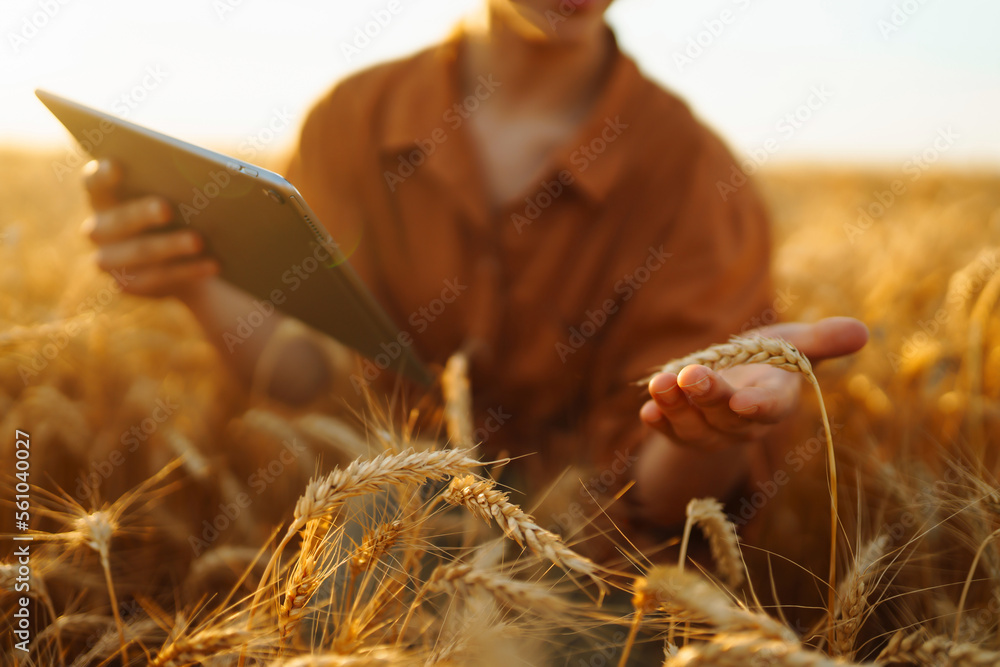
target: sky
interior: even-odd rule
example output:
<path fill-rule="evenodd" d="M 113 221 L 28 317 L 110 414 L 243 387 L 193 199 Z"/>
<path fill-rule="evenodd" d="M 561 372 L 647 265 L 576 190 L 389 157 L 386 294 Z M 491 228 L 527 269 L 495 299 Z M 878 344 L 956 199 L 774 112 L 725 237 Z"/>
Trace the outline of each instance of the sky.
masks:
<path fill-rule="evenodd" d="M 664 0 L 617 0 L 607 15 L 622 48 L 635 58 L 645 73 L 686 100 L 739 153 L 761 163 L 816 162 L 900 166 L 917 158 L 952 167 L 988 167 L 1000 172 L 1000 2 L 985 0 L 707 0 L 683 3 Z M 0 144 L 70 145 L 69 136 L 33 95 L 38 86 L 189 141 L 218 146 L 254 145 L 277 150 L 289 147 L 309 106 L 339 78 L 367 66 L 411 53 L 444 37 L 459 18 L 483 0 L 191 0 L 0 0 Z"/>

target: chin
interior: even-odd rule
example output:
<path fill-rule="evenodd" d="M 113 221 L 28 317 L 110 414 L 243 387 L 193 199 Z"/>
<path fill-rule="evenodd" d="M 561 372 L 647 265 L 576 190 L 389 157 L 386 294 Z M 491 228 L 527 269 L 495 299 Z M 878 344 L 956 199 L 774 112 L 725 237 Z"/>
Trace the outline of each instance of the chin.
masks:
<path fill-rule="evenodd" d="M 522 25 L 522 31 L 540 41 L 575 43 L 591 39 L 603 28 L 604 22 L 603 15 L 612 0 L 497 0 L 496 5 L 506 5 L 510 15 L 516 15 L 524 24 L 530 24 L 530 30 L 524 30 L 528 25 Z"/>

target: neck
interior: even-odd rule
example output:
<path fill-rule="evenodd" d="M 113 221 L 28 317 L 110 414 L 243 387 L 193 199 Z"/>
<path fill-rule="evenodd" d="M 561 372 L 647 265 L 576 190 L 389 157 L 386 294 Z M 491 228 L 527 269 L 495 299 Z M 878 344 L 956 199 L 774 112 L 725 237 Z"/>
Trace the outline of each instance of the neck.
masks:
<path fill-rule="evenodd" d="M 526 111 L 558 114 L 586 108 L 598 94 L 614 54 L 613 42 L 603 21 L 594 21 L 570 41 L 546 35 L 519 16 L 513 16 L 489 3 L 485 13 L 466 24 L 466 60 L 462 73 L 466 89 L 474 89 L 480 76 L 490 75 L 502 84 L 503 98 L 496 101 L 500 105 Z"/>

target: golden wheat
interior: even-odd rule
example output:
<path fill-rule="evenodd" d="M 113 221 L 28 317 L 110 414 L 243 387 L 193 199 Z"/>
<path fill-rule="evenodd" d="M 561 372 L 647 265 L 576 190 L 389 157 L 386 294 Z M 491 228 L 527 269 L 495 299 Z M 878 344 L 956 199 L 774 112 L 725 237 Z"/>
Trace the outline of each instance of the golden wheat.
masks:
<path fill-rule="evenodd" d="M 0 418 L 6 431 L 32 430 L 33 483 L 70 493 L 88 508 L 73 508 L 63 533 L 37 534 L 30 594 L 52 598 L 35 618 L 37 633 L 29 662 L 87 667 L 119 663 L 123 631 L 133 665 L 172 637 L 193 636 L 250 612 L 244 594 L 257 592 L 241 575 L 257 580 L 270 556 L 268 536 L 280 525 L 313 468 L 313 453 L 338 463 L 400 446 L 392 425 L 403 420 L 403 442 L 416 442 L 414 424 L 438 418 L 437 396 L 400 417 L 385 411 L 378 396 L 359 431 L 318 411 L 299 416 L 245 394 L 226 376 L 219 357 L 180 303 L 123 297 L 97 302 L 109 279 L 95 270 L 72 222 L 84 216 L 82 190 L 54 183 L 50 156 L 31 158 L 7 152 L 0 158 L 0 203 L 5 213 L 0 239 Z M 996 447 L 1000 418 L 995 406 L 1000 390 L 997 311 L 1000 190 L 997 178 L 925 174 L 859 237 L 855 205 L 887 187 L 895 175 L 802 174 L 765 176 L 761 184 L 773 207 L 777 239 L 776 283 L 799 298 L 783 316 L 809 322 L 831 314 L 856 314 L 874 333 L 867 352 L 831 364 L 823 386 L 845 420 L 840 464 L 858 464 L 857 478 L 867 493 L 856 517 L 844 511 L 844 534 L 857 527 L 859 545 L 878 538 L 869 529 L 916 515 L 890 557 L 867 569 L 862 548 L 836 590 L 837 603 L 828 619 L 812 618 L 800 607 L 815 607 L 813 573 L 825 568 L 825 550 L 815 538 L 823 486 L 807 472 L 797 476 L 766 509 L 758 525 L 740 529 L 752 584 L 740 592 L 773 596 L 766 603 L 813 630 L 826 620 L 833 626 L 832 645 L 809 633 L 803 641 L 869 660 L 885 647 L 882 664 L 997 665 L 997 623 L 981 613 L 995 607 L 1000 569 L 991 534 L 997 527 Z M 493 647 L 486 635 L 501 624 L 495 615 L 471 615 L 468 603 L 446 618 L 432 599 L 418 610 L 420 625 L 394 651 L 399 615 L 431 576 L 418 554 L 430 549 L 445 565 L 470 562 L 468 552 L 437 549 L 435 536 L 461 533 L 451 512 L 411 521 L 408 504 L 406 549 L 399 559 L 378 561 L 380 526 L 356 550 L 322 561 L 360 570 L 374 585 L 372 599 L 340 613 L 350 627 L 337 637 L 353 655 L 331 654 L 330 637 L 311 638 L 310 655 L 283 654 L 277 614 L 269 614 L 254 630 L 254 664 L 307 665 L 431 664 L 436 655 L 467 666 Z M 695 630 L 667 664 L 843 665 L 741 620 L 734 632 L 711 626 L 696 599 L 667 605 L 676 616 L 691 621 Z M 175 453 L 184 457 L 182 494 L 149 498 L 147 521 L 127 524 L 116 506 L 101 511 L 100 498 L 113 498 L 140 479 L 152 478 Z M 243 492 L 253 505 L 240 508 L 239 529 L 221 530 L 210 551 L 194 558 L 185 540 Z M 312 447 L 261 492 L 248 483 L 285 437 L 299 437 Z M 121 437 L 148 419 L 156 398 L 181 396 L 179 409 L 134 451 L 123 448 Z M 523 643 L 534 633 L 554 647 L 563 640 L 556 624 L 516 624 L 501 627 L 506 640 Z M 281 568 L 280 591 L 269 580 L 259 591 L 269 604 L 281 603 L 295 568 Z M 118 524 L 107 541 L 100 526 L 75 525 L 95 507 Z M 954 461 L 967 466 L 967 476 L 943 491 L 937 485 Z M 112 569 L 67 547 L 82 547 L 100 555 L 104 541 Z M 889 485 L 869 473 L 880 465 L 895 472 Z M 109 572 L 120 610 L 107 613 Z M 411 493 L 404 501 L 434 507 L 424 494 Z M 475 595 L 484 608 L 497 606 L 492 595 Z M 204 656 L 204 664 L 226 664 L 227 656 Z M 717 603 L 747 613 L 725 594 Z M 796 443 L 814 435 L 794 425 Z M 503 572 L 520 571 L 518 562 L 505 562 Z M 646 624 L 658 629 L 659 615 L 652 612 Z M 475 571 L 502 572 L 476 561 Z M 608 611 L 606 623 L 627 623 Z M 769 562 L 752 562 L 763 548 Z M 476 620 L 454 633 L 451 624 Z"/>
<path fill-rule="evenodd" d="M 493 480 L 476 478 L 470 475 L 464 475 L 452 479 L 442 496 L 449 503 L 465 507 L 486 522 L 495 521 L 511 539 L 515 540 L 522 549 L 526 546 L 534 553 L 566 569 L 584 574 L 597 583 L 601 583 L 596 564 L 567 547 L 559 536 L 538 526 L 533 518 L 516 505 L 510 502 L 507 494 L 496 489 Z"/>
<path fill-rule="evenodd" d="M 745 572 L 735 528 L 723 511 L 723 505 L 713 497 L 703 499 L 692 499 L 686 507 L 687 519 L 684 531 L 681 552 L 681 566 L 683 566 L 683 557 L 692 525 L 699 525 L 709 542 L 710 549 L 717 568 L 723 580 L 732 589 L 736 589 L 744 582 Z"/>
<path fill-rule="evenodd" d="M 238 629 L 222 629 L 202 630 L 189 636 L 183 636 L 172 641 L 162 648 L 153 660 L 149 663 L 150 667 L 169 667 L 189 664 L 200 661 L 205 658 L 232 651 L 247 644 L 255 639 L 256 634 Z"/>
<path fill-rule="evenodd" d="M 271 667 L 394 667 L 409 665 L 424 665 L 423 661 L 418 658 L 399 651 L 388 649 L 380 649 L 369 653 L 348 655 L 332 654 L 315 654 L 302 656 L 285 660 L 280 660 L 269 663 Z"/>
<path fill-rule="evenodd" d="M 456 475 L 481 465 L 479 461 L 469 457 L 466 450 L 450 450 L 419 452 L 409 450 L 396 454 L 386 453 L 369 460 L 356 460 L 343 470 L 336 470 L 309 483 L 295 505 L 293 526 L 330 514 L 349 498 L 374 492 L 387 485 L 419 484 L 428 479 L 439 480 L 450 475 Z"/>
<path fill-rule="evenodd" d="M 839 601 L 831 645 L 831 649 L 834 655 L 854 658 L 856 637 L 865 619 L 873 581 L 880 572 L 879 562 L 885 554 L 889 546 L 889 538 L 883 535 L 871 541 L 858 551 L 852 568 L 842 583 L 838 596 Z"/>
<path fill-rule="evenodd" d="M 951 667 L 986 667 L 1000 664 L 1000 652 L 989 650 L 970 644 L 957 643 L 946 637 L 938 636 L 928 638 L 921 633 L 908 634 L 901 630 L 892 636 L 888 644 L 878 657 L 877 662 L 881 664 L 890 664 L 911 663 L 919 665 L 939 665 Z"/>
<path fill-rule="evenodd" d="M 688 645 L 678 650 L 676 654 L 667 658 L 663 663 L 663 667 L 745 667 L 759 665 L 798 667 L 832 667 L 853 664 L 837 659 L 833 659 L 818 652 L 806 649 L 795 643 L 785 642 L 753 633 L 728 633 L 718 635 L 707 642 Z"/>
<path fill-rule="evenodd" d="M 296 629 L 305 613 L 306 604 L 322 583 L 322 576 L 317 570 L 323 539 L 319 532 L 323 520 L 312 520 L 305 528 L 296 563 L 288 578 L 285 589 L 283 601 L 279 610 L 279 631 L 282 642 L 286 641 Z"/>
<path fill-rule="evenodd" d="M 468 370 L 468 359 L 464 352 L 457 352 L 448 359 L 441 380 L 445 402 L 444 413 L 448 437 L 452 447 L 474 451 L 478 443 L 474 443 L 474 428 L 472 414 L 472 403 Z"/>
<path fill-rule="evenodd" d="M 790 629 L 766 615 L 752 612 L 735 606 L 726 595 L 699 576 L 672 566 L 656 566 L 635 581 L 634 607 L 647 613 L 663 608 L 671 615 L 684 620 L 706 623 L 720 631 L 728 633 L 753 632 L 762 637 L 795 643 L 799 640 Z"/>
<path fill-rule="evenodd" d="M 375 530 L 366 533 L 361 543 L 350 557 L 351 572 L 356 576 L 368 570 L 390 549 L 395 545 L 403 529 L 404 525 L 402 521 L 397 520 L 380 525 Z"/>
<path fill-rule="evenodd" d="M 565 600 L 551 593 L 539 584 L 515 580 L 497 573 L 478 569 L 466 564 L 453 564 L 437 567 L 427 582 L 431 590 L 449 590 L 468 596 L 476 590 L 484 591 L 500 603 L 516 610 L 536 615 L 565 616 L 570 612 L 571 608 Z"/>

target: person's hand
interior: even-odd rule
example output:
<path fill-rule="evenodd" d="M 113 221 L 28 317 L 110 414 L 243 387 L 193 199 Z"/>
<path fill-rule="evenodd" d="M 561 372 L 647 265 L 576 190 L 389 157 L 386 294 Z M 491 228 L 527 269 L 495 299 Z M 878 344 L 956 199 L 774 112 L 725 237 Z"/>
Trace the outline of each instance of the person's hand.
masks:
<path fill-rule="evenodd" d="M 699 364 L 684 367 L 679 374 L 659 373 L 650 380 L 648 387 L 651 398 L 641 408 L 640 417 L 643 422 L 664 434 L 674 443 L 712 449 L 722 449 L 739 443 L 756 441 L 765 436 L 770 426 L 780 422 L 790 415 L 797 406 L 801 384 L 800 375 L 765 365 L 741 366 L 717 372 Z M 754 334 L 785 339 L 794 345 L 813 362 L 857 352 L 867 342 L 868 332 L 864 324 L 854 318 L 836 317 L 822 320 L 814 324 L 785 323 L 755 330 Z"/>
<path fill-rule="evenodd" d="M 182 295 L 204 279 L 218 274 L 219 267 L 216 261 L 204 255 L 204 241 L 198 233 L 189 229 L 167 230 L 162 229 L 172 220 L 172 209 L 167 201 L 159 197 L 149 196 L 121 202 L 116 192 L 121 181 L 121 167 L 109 161 L 93 161 L 86 166 L 84 182 L 95 214 L 84 222 L 83 230 L 97 247 L 96 262 L 100 268 L 115 277 L 125 291 L 135 295 L 154 296 Z"/>

